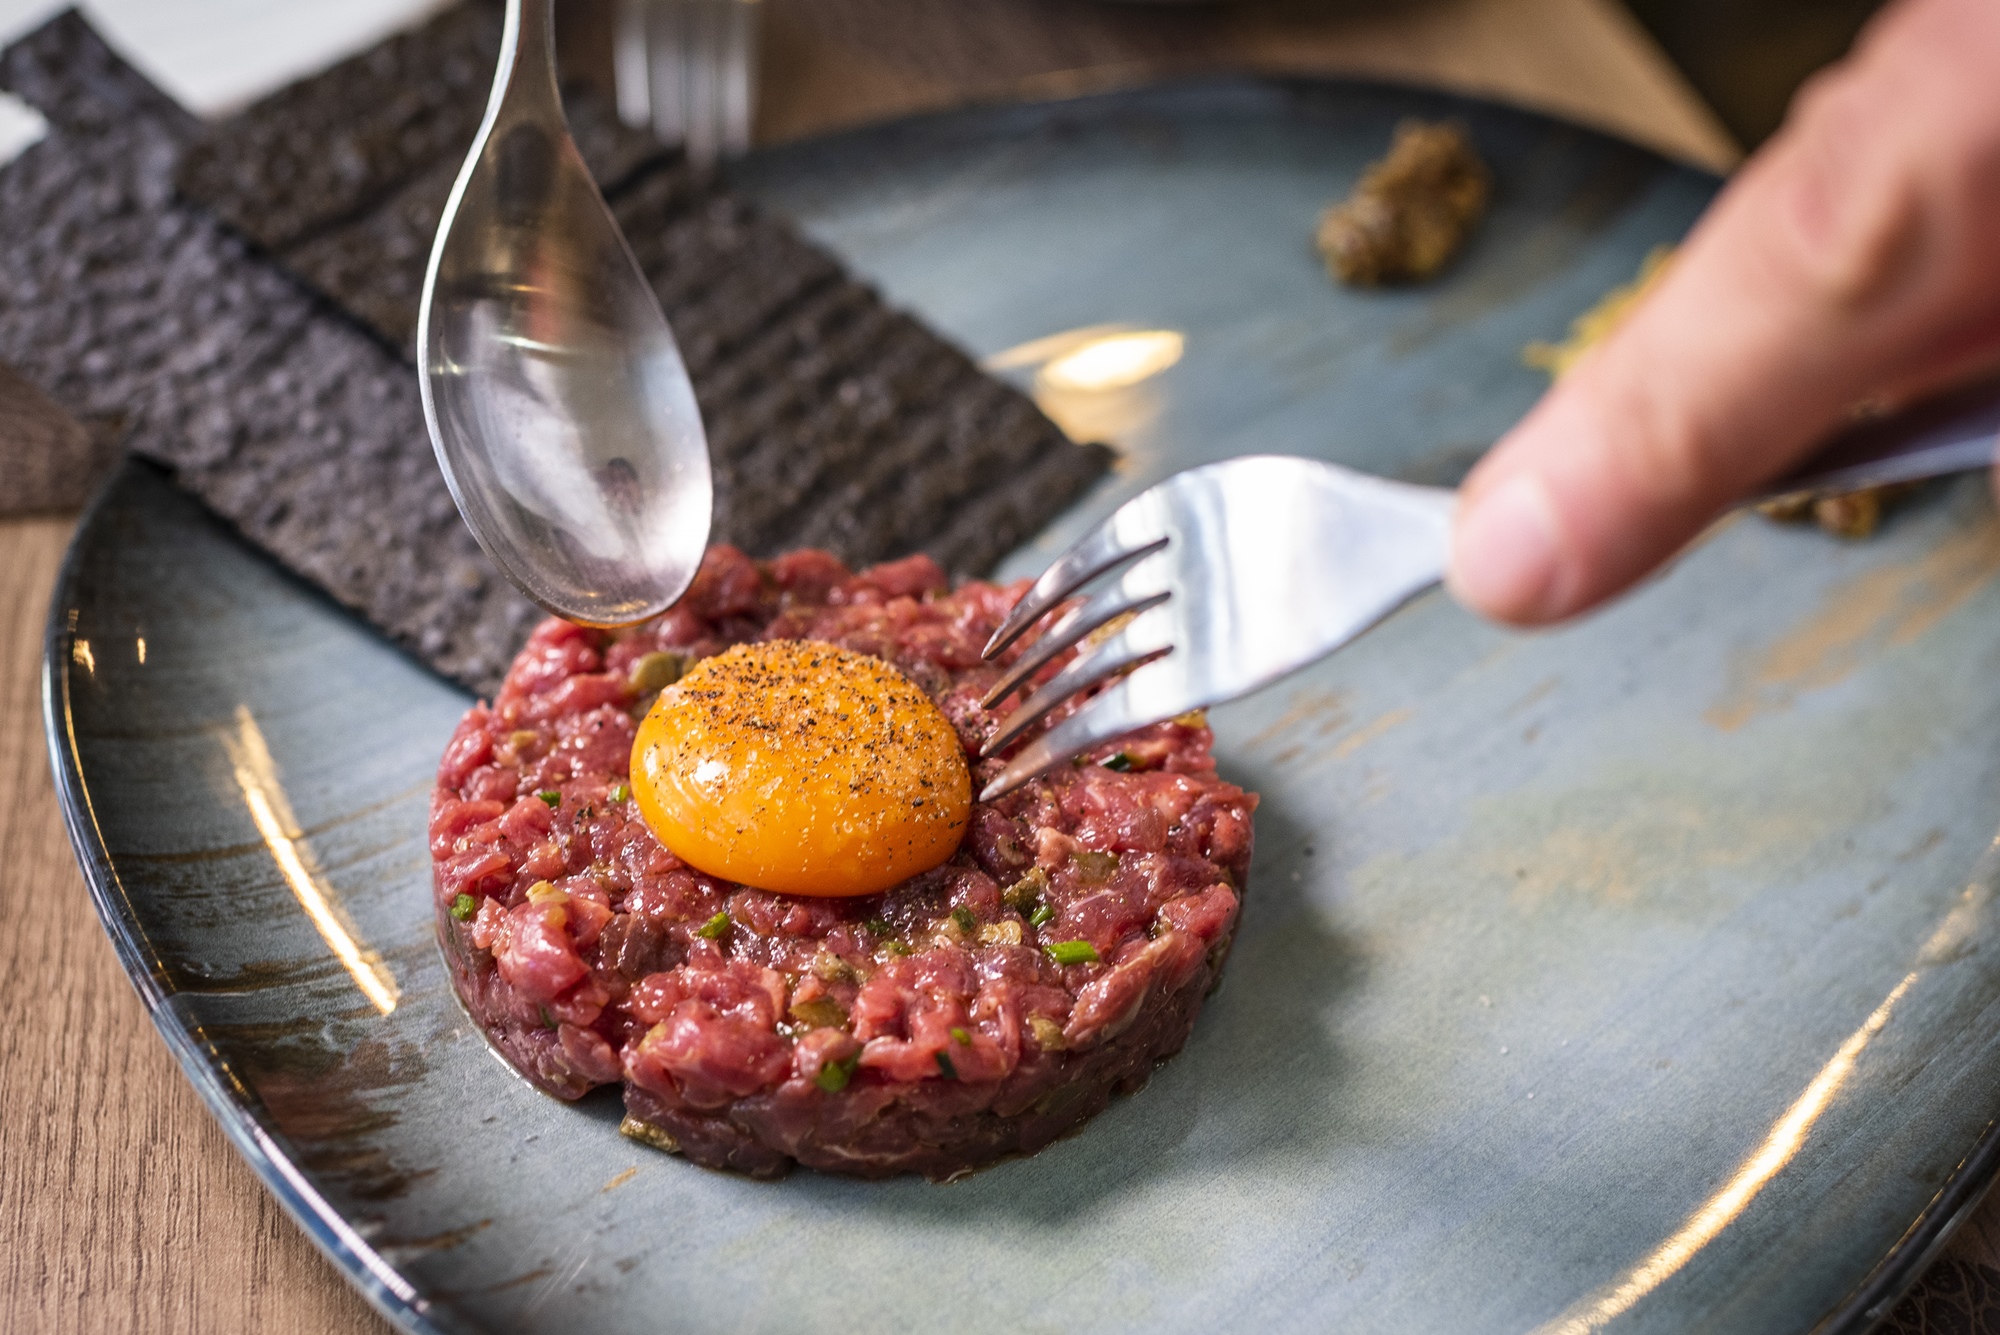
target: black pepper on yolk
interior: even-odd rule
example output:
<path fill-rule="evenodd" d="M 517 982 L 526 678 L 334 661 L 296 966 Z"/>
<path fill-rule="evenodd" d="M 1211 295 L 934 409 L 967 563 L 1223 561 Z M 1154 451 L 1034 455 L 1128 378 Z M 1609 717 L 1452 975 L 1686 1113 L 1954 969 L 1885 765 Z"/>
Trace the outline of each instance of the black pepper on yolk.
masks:
<path fill-rule="evenodd" d="M 743 645 L 698 663 L 660 695 L 638 729 L 631 766 L 632 791 L 646 822 L 667 848 L 698 871 L 759 889 L 812 896 L 852 896 L 880 892 L 949 858 L 961 842 L 971 805 L 970 772 L 956 732 L 937 706 L 907 677 L 880 659 L 816 641 L 778 641 Z"/>

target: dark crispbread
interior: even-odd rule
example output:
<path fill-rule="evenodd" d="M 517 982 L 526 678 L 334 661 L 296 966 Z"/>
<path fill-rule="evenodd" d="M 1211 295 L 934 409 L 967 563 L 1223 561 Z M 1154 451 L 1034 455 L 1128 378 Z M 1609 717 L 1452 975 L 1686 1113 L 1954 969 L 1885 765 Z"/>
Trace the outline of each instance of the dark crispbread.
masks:
<path fill-rule="evenodd" d="M 179 481 L 248 536 L 444 673 L 479 690 L 493 686 L 538 612 L 493 572 L 458 518 L 429 450 L 414 378 L 405 364 L 275 269 L 208 215 L 174 200 L 171 173 L 194 124 L 106 48 L 81 17 L 63 15 L 0 55 L 0 84 L 37 107 L 49 122 L 49 134 L 0 171 L 0 356 L 82 423 L 99 447 L 123 447 L 172 467 Z"/>
<path fill-rule="evenodd" d="M 50 135 L 0 171 L 0 355 L 87 428 L 96 448 L 120 445 L 169 465 L 183 483 L 253 540 L 454 679 L 490 689 L 536 612 L 495 574 L 459 522 L 430 454 L 408 351 L 431 232 L 481 108 L 495 30 L 490 9 L 466 6 L 288 89 L 213 127 L 199 127 L 114 56 L 79 17 L 65 15 L 0 55 L 0 83 L 44 111 Z M 677 332 L 708 424 L 717 480 L 716 537 L 758 554 L 817 544 L 859 563 L 927 549 L 957 572 L 982 572 L 1102 474 L 1109 451 L 1072 445 L 1026 400 L 848 276 L 837 261 L 730 192 L 702 183 L 586 95 L 569 100 L 574 128 Z"/>

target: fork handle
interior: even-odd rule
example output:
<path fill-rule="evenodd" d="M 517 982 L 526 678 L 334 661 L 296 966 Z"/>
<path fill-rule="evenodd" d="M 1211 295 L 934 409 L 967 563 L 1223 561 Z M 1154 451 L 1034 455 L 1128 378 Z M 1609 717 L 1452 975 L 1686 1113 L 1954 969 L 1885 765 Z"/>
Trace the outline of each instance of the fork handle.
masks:
<path fill-rule="evenodd" d="M 1801 491 L 1841 491 L 1919 480 L 1993 465 L 1996 445 L 2000 443 L 2000 377 L 1931 398 L 1892 416 L 1860 422 L 1840 432 L 1797 468 L 1759 492 L 1758 500 Z"/>

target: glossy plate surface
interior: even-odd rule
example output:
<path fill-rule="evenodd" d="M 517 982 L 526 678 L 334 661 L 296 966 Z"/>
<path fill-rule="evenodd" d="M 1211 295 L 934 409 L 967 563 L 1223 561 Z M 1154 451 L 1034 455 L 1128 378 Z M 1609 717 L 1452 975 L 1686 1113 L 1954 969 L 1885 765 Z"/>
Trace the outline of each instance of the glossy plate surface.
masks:
<path fill-rule="evenodd" d="M 431 935 L 424 813 L 434 762 L 466 700 L 238 542 L 153 473 L 125 471 L 81 530 L 54 607 L 48 676 L 51 740 L 75 836 L 110 930 L 188 1072 L 272 1188 L 383 1308 L 412 1330 L 932 1331 L 1795 1331 L 1856 1328 L 1991 1169 L 1981 1137 L 2000 1108 L 2000 966 L 1988 851 L 2000 822 L 2000 532 L 1978 481 L 1933 487 L 1860 545 L 1746 519 L 1724 526 L 1666 576 L 1587 624 L 1549 635 L 1502 634 L 1430 594 L 1334 658 L 1216 716 L 1225 773 L 1263 792 L 1257 865 L 1230 974 L 1184 1053 L 1077 1137 L 954 1186 L 863 1184 L 803 1173 L 771 1185 L 705 1172 L 617 1137 L 615 1097 L 567 1107 L 537 1095 L 490 1053 L 451 997 Z M 1409 91 L 1232 82 L 951 116 L 767 153 L 739 177 L 973 352 L 1038 381 L 1052 413 L 1121 444 L 1130 462 L 1012 565 L 1027 574 L 1139 487 L 1183 464 L 1245 452 L 1308 453 L 1409 480 L 1448 481 L 1535 398 L 1544 380 L 1519 360 L 1694 219 L 1714 182 L 1587 133 L 1516 113 Z M 1309 246 L 1313 220 L 1408 114 L 1462 116 L 1499 175 L 1496 210 L 1458 267 L 1430 288 L 1356 295 L 1328 285 Z M 1118 347 L 1147 378 L 1105 389 L 1104 361 L 1060 362 L 1102 325 L 1156 335 Z"/>

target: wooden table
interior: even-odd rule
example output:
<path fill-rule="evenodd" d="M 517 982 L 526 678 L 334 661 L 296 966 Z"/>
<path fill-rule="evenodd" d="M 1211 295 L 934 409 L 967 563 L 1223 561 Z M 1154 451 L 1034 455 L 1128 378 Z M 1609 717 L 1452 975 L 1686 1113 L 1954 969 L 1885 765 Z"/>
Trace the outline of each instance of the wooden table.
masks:
<path fill-rule="evenodd" d="M 9 869 L 0 892 L 0 1330 L 267 1333 L 387 1330 L 288 1220 L 233 1151 L 166 1053 L 96 922 L 61 826 L 39 724 L 38 667 L 47 598 L 73 517 L 0 520 L 0 865 Z M 1737 155 L 1727 135 L 1616 0 L 1455 0 L 1356 7 L 1256 1 L 1221 10 L 1151 11 L 1034 0 L 766 0 L 761 133 L 779 139 L 968 101 L 1074 94 L 1207 67 L 1356 73 L 1480 92 L 1603 127 L 1692 162 L 1727 168 Z M 2000 1265 L 2000 1210 L 1989 1208 L 1959 1237 L 1934 1290 Z"/>

